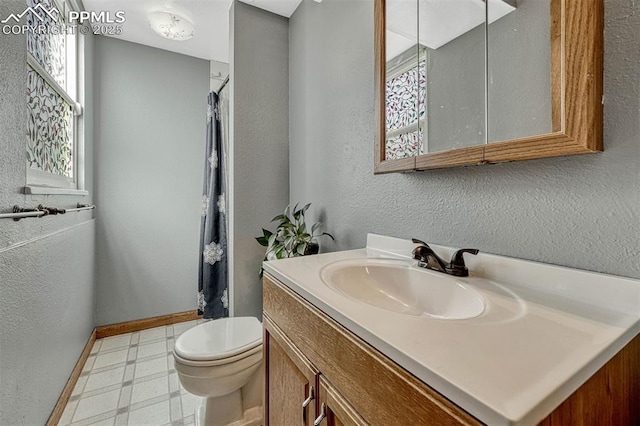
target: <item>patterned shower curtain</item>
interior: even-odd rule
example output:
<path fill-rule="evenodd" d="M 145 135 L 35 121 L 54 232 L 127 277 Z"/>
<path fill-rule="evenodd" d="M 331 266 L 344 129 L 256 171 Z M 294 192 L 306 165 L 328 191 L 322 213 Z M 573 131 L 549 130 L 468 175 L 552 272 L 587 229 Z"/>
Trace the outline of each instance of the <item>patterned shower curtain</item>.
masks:
<path fill-rule="evenodd" d="M 226 115 L 225 102 L 215 92 L 211 92 L 208 97 L 206 143 L 206 151 L 202 203 L 199 280 L 198 287 L 198 310 L 205 319 L 212 319 L 228 317 L 228 268 L 226 202 L 226 151 L 225 147 L 226 127 Z"/>

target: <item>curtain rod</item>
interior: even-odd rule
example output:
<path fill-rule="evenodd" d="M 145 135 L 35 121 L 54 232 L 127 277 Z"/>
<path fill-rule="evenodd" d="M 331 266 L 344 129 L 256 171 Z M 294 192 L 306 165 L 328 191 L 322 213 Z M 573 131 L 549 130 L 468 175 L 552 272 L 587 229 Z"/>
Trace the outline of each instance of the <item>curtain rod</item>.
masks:
<path fill-rule="evenodd" d="M 92 210 L 97 207 L 94 205 L 84 204 L 78 203 L 75 208 L 66 209 L 62 209 L 47 207 L 40 205 L 33 209 L 26 208 L 22 208 L 17 205 L 13 206 L 13 213 L 8 213 L 0 214 L 0 219 L 9 218 L 13 219 L 14 221 L 18 221 L 24 218 L 35 217 L 39 217 L 51 215 L 63 214 L 71 212 L 77 212 L 85 210 Z"/>
<path fill-rule="evenodd" d="M 219 94 L 222 90 L 227 84 L 229 81 L 229 76 L 228 74 L 226 78 L 223 82 L 221 86 L 217 89 L 216 94 Z"/>

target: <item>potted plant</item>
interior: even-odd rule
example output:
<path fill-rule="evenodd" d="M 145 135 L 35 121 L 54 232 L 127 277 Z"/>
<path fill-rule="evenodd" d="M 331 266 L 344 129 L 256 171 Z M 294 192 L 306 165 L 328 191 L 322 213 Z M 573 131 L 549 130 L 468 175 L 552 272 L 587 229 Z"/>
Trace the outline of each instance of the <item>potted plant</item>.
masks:
<path fill-rule="evenodd" d="M 321 222 L 314 223 L 308 230 L 305 220 L 305 213 L 312 203 L 310 203 L 299 209 L 297 203 L 292 212 L 289 205 L 287 206 L 284 213 L 273 218 L 270 222 L 278 222 L 276 229 L 272 232 L 263 228 L 263 235 L 255 238 L 260 245 L 267 247 L 264 260 L 269 260 L 296 257 L 305 255 L 316 254 L 319 252 L 319 245 L 316 240 L 320 236 L 327 236 L 334 240 L 333 236 L 326 232 L 320 232 Z"/>

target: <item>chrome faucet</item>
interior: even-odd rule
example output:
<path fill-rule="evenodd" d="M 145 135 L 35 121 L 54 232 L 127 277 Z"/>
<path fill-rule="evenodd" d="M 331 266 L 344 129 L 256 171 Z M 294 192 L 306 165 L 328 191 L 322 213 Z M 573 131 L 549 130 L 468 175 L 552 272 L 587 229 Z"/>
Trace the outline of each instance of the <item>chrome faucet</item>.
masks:
<path fill-rule="evenodd" d="M 465 264 L 463 256 L 464 253 L 469 253 L 475 255 L 480 251 L 476 249 L 461 249 L 455 252 L 452 257 L 450 262 L 447 262 L 441 259 L 431 248 L 428 244 L 420 240 L 412 239 L 412 243 L 421 244 L 412 251 L 413 259 L 418 260 L 418 266 L 430 269 L 454 276 L 465 277 L 469 275 L 469 272 Z"/>

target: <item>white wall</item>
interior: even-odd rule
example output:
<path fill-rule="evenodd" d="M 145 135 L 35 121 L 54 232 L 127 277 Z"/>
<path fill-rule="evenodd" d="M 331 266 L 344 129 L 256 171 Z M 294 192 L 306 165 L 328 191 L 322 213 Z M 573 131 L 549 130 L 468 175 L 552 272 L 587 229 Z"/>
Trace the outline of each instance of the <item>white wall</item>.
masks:
<path fill-rule="evenodd" d="M 36 219 L 25 219 L 18 222 L 8 219 L 0 219 L 0 425 L 31 425 L 45 424 L 59 396 L 94 327 L 94 224 L 92 210 Z M 92 196 L 32 196 L 23 194 L 26 178 L 26 153 L 27 106 L 25 92 L 27 66 L 26 64 L 26 36 L 0 34 L 0 176 L 0 212 L 8 213 L 13 205 L 32 207 L 40 204 L 57 207 L 73 207 L 77 202 L 92 203 Z M 93 188 L 92 164 L 93 152 L 93 101 L 91 97 L 93 37 L 86 36 L 86 101 L 83 112 L 87 134 L 85 143 L 87 160 L 86 188 L 91 192 Z M 21 13 L 26 6 L 23 0 L 3 0 L 0 4 L 0 16 L 5 17 L 12 13 Z"/>
<path fill-rule="evenodd" d="M 203 60 L 98 35 L 96 39 L 96 203 L 101 207 L 97 216 L 97 324 L 101 325 L 196 309 L 198 252 L 206 122 L 206 101 L 209 85 L 209 62 Z"/>
<path fill-rule="evenodd" d="M 311 213 L 324 218 L 328 229 L 336 238 L 336 243 L 326 242 L 325 249 L 335 250 L 364 247 L 367 232 L 420 239 L 454 247 L 474 247 L 487 252 L 596 271 L 640 278 L 640 80 L 640 13 L 634 3 L 605 0 L 605 70 L 604 153 L 512 163 L 491 166 L 458 168 L 405 174 L 373 175 L 374 102 L 373 63 L 373 1 L 324 0 L 321 4 L 305 0 L 290 19 L 290 44 L 291 202 L 313 202 L 315 208 Z"/>
<path fill-rule="evenodd" d="M 288 19 L 240 2 L 236 1 L 232 4 L 230 28 L 231 34 L 230 68 L 231 150 L 232 189 L 230 190 L 233 216 L 230 231 L 230 241 L 233 254 L 230 267 L 232 283 L 232 315 L 237 316 L 254 316 L 262 318 L 262 286 L 259 277 L 260 266 L 264 255 L 264 248 L 257 243 L 254 237 L 262 235 L 261 227 L 272 227 L 269 221 L 287 207 L 289 194 L 288 73 Z"/>

